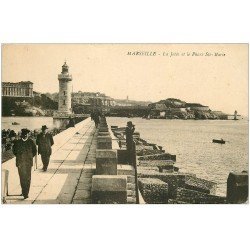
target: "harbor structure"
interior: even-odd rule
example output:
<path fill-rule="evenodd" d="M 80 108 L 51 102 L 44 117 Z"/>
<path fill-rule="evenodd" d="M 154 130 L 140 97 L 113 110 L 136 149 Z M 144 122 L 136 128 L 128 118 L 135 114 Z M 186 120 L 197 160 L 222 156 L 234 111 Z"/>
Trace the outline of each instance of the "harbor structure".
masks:
<path fill-rule="evenodd" d="M 66 62 L 66 60 L 62 66 L 62 71 L 59 75 L 58 73 L 59 87 L 59 94 L 58 107 L 58 111 L 55 112 L 53 118 L 54 125 L 59 128 L 65 128 L 68 124 L 70 119 L 73 115 L 71 105 L 72 82 L 72 76 L 69 72 L 69 68 Z"/>
<path fill-rule="evenodd" d="M 70 115 L 72 114 L 71 103 L 72 82 L 72 75 L 69 74 L 69 68 L 66 61 L 62 67 L 62 71 L 61 74 L 58 75 L 59 85 L 59 99 L 58 112 L 64 115 Z"/>

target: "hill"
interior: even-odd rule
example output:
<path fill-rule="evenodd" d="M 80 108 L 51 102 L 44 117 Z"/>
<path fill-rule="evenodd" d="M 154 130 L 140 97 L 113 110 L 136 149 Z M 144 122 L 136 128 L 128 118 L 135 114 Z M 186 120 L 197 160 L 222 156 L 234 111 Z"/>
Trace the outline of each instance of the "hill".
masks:
<path fill-rule="evenodd" d="M 3 96 L 2 99 L 2 116 L 12 116 L 10 115 L 24 116 L 43 115 L 50 114 L 53 112 L 46 112 L 56 110 L 58 109 L 58 103 L 50 99 L 50 98 L 43 94 L 39 95 L 38 96 L 36 92 L 34 92 L 35 96 L 33 98 L 31 97 L 11 97 Z"/>

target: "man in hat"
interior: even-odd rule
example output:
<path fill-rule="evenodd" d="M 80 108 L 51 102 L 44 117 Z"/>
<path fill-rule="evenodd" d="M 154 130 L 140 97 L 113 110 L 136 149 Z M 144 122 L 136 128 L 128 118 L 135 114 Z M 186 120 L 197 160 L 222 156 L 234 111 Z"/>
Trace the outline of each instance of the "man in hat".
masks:
<path fill-rule="evenodd" d="M 127 149 L 129 160 L 129 164 L 132 164 L 132 158 L 133 142 L 133 136 L 135 129 L 135 127 L 130 120 L 129 122 L 128 120 L 127 125 L 125 133 L 126 131 L 126 141 Z"/>
<path fill-rule="evenodd" d="M 43 165 L 43 171 L 47 171 L 48 166 L 49 164 L 50 156 L 52 152 L 52 145 L 54 144 L 53 137 L 50 133 L 47 133 L 47 129 L 48 129 L 46 125 L 43 125 L 41 130 L 43 131 L 41 133 L 37 135 L 36 143 L 38 146 L 38 154 L 41 154 L 41 157 Z"/>
<path fill-rule="evenodd" d="M 36 146 L 32 139 L 31 140 L 28 136 L 30 131 L 27 129 L 22 129 L 21 132 L 21 139 L 17 140 L 16 141 L 13 146 L 13 152 L 16 157 L 16 166 L 17 166 L 20 179 L 20 182 L 22 190 L 22 194 L 24 197 L 24 199 L 28 198 L 29 191 L 30 187 L 31 177 L 31 171 L 33 164 L 33 158 L 36 154 L 37 153 Z"/>

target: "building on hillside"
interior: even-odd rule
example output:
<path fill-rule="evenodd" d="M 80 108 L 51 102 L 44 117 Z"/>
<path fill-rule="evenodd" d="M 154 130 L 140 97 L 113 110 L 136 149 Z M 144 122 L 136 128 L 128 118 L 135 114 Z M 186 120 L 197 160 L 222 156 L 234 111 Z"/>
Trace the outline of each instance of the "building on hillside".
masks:
<path fill-rule="evenodd" d="M 157 103 L 155 105 L 155 110 L 162 111 L 166 111 L 167 109 L 166 105 L 165 104 Z"/>
<path fill-rule="evenodd" d="M 107 115 L 111 116 L 126 117 L 142 117 L 148 115 L 150 111 L 149 107 L 145 106 L 112 106 L 107 114 Z"/>
<path fill-rule="evenodd" d="M 148 101 L 141 101 L 129 100 L 128 97 L 128 95 L 126 99 L 114 99 L 115 106 L 124 106 L 122 107 L 129 106 L 147 106 L 152 103 Z"/>
<path fill-rule="evenodd" d="M 108 106 L 106 107 L 114 106 L 114 102 L 113 99 L 108 96 L 105 95 L 105 94 L 98 92 L 85 92 L 80 91 L 72 93 L 72 100 L 73 104 L 89 105 L 98 106 Z"/>
<path fill-rule="evenodd" d="M 11 97 L 33 97 L 33 83 L 29 81 L 22 81 L 20 82 L 15 83 L 9 82 L 2 82 L 2 96 Z"/>
<path fill-rule="evenodd" d="M 191 109 L 189 110 L 200 111 L 209 111 L 210 110 L 209 106 L 194 106 L 189 108 Z"/>

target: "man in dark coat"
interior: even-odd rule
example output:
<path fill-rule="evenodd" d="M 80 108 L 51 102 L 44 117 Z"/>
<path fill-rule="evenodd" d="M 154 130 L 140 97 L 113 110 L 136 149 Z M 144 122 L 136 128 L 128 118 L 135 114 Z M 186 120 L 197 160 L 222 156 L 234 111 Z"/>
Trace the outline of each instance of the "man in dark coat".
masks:
<path fill-rule="evenodd" d="M 24 199 L 28 198 L 31 180 L 31 172 L 33 164 L 33 158 L 36 154 L 37 153 L 36 146 L 32 139 L 28 138 L 28 135 L 30 131 L 27 129 L 22 129 L 21 132 L 21 139 L 15 141 L 14 145 L 13 146 L 13 152 L 16 157 L 16 166 L 17 166 L 20 179 L 20 182 L 22 190 L 22 194 L 24 197 Z"/>
<path fill-rule="evenodd" d="M 47 171 L 48 166 L 49 164 L 50 156 L 52 152 L 52 145 L 54 144 L 53 137 L 50 133 L 47 133 L 47 129 L 48 129 L 46 125 L 43 125 L 42 128 L 42 132 L 37 136 L 36 143 L 38 146 L 38 154 L 41 154 L 41 157 L 43 165 L 43 171 Z"/>
<path fill-rule="evenodd" d="M 135 125 L 133 125 L 131 121 L 128 121 L 127 124 L 126 131 L 125 129 L 126 137 L 126 141 L 128 156 L 129 160 L 129 164 L 132 164 L 133 148 L 133 136 L 135 129 Z"/>

